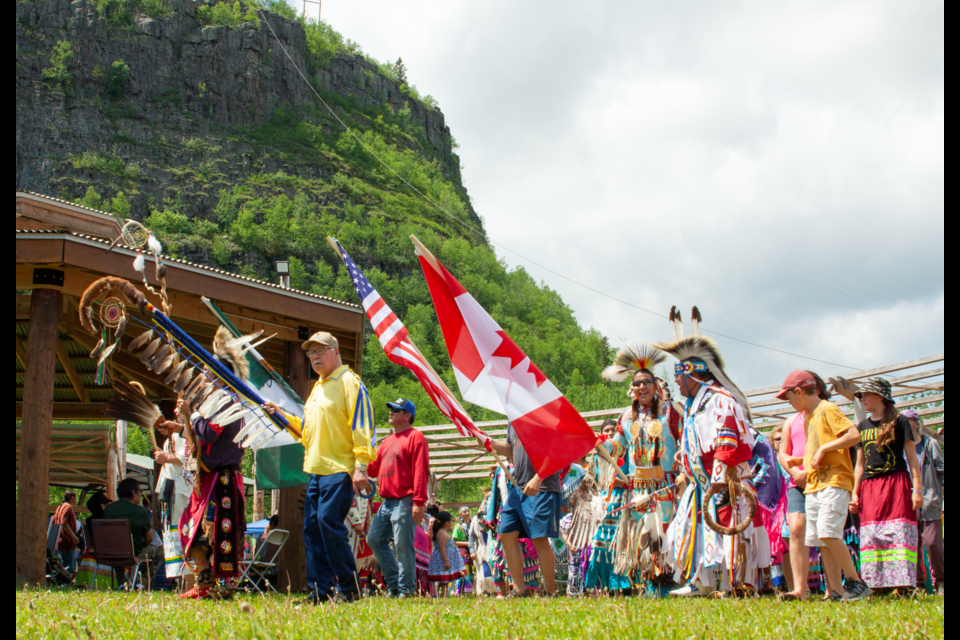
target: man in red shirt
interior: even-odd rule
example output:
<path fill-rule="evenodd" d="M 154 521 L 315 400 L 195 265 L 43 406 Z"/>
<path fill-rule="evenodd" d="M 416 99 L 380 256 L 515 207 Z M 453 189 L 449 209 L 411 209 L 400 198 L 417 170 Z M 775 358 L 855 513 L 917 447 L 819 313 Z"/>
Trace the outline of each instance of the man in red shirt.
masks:
<path fill-rule="evenodd" d="M 73 576 L 77 573 L 77 550 L 79 538 L 76 532 L 77 528 L 77 522 L 74 510 L 78 502 L 76 492 L 69 490 L 64 493 L 63 501 L 56 511 L 52 521 L 52 525 L 61 525 L 61 529 L 57 547 L 64 569 Z"/>
<path fill-rule="evenodd" d="M 391 597 L 406 598 L 416 596 L 414 532 L 424 517 L 429 471 L 429 457 L 427 441 L 420 431 L 411 428 L 417 412 L 413 401 L 402 399 L 387 404 L 390 412 L 389 423 L 393 428 L 393 434 L 387 437 L 378 449 L 376 458 L 367 469 L 369 477 L 378 479 L 379 492 L 384 501 L 370 525 L 366 540 L 376 558 Z M 391 540 L 395 543 L 396 558 L 390 548 Z"/>

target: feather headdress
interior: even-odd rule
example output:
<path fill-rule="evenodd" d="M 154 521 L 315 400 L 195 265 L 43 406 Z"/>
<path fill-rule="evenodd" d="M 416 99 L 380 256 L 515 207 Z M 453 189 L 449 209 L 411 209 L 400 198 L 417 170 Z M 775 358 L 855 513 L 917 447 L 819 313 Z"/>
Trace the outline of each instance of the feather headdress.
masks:
<path fill-rule="evenodd" d="M 235 339 L 225 327 L 219 326 L 213 341 L 213 354 L 222 362 L 231 368 L 234 374 L 243 380 L 247 379 L 249 375 L 249 365 L 243 351 L 244 347 L 260 336 L 262 331 L 237 338 Z"/>
<path fill-rule="evenodd" d="M 725 372 L 723 359 L 714 340 L 702 335 L 696 335 L 683 338 L 667 343 L 657 343 L 653 346 L 683 362 L 689 359 L 698 359 L 703 361 L 716 381 L 739 403 L 750 420 L 750 413 L 749 404 L 744 393 L 730 379 Z"/>
<path fill-rule="evenodd" d="M 627 379 L 632 374 L 645 369 L 649 371 L 666 360 L 666 355 L 660 350 L 645 344 L 635 343 L 627 343 L 617 354 L 613 364 L 602 372 L 602 377 L 608 381 L 621 382 Z"/>
<path fill-rule="evenodd" d="M 677 307 L 675 305 L 671 307 L 669 318 L 673 339 L 675 341 L 682 339 L 684 337 L 684 333 L 681 315 Z"/>

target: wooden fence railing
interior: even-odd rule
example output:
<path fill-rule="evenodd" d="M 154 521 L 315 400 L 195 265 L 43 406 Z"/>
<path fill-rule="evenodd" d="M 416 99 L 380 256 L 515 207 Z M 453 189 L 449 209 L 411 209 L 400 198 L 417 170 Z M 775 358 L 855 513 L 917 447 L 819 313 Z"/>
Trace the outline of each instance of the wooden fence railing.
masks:
<path fill-rule="evenodd" d="M 939 403 L 939 405 L 917 410 L 927 426 L 936 427 L 943 423 L 944 353 L 846 375 L 846 379 L 857 380 L 879 375 L 894 383 L 894 396 L 899 399 L 897 406 L 903 408 Z M 484 478 L 494 461 L 474 439 L 460 435 L 452 424 L 417 427 L 429 441 L 431 468 L 438 477 L 446 480 Z M 778 385 L 747 391 L 755 426 L 764 431 L 771 429 L 794 412 L 788 404 L 773 397 L 781 390 Z M 604 419 L 618 416 L 624 410 L 619 408 L 580 413 L 592 428 L 598 430 Z M 478 422 L 477 425 L 493 438 L 504 438 L 506 434 L 507 420 Z M 852 417 L 854 413 L 852 405 L 847 405 L 842 397 L 832 399 L 840 405 L 846 415 Z M 936 394 L 918 398 L 917 394 L 931 392 Z"/>

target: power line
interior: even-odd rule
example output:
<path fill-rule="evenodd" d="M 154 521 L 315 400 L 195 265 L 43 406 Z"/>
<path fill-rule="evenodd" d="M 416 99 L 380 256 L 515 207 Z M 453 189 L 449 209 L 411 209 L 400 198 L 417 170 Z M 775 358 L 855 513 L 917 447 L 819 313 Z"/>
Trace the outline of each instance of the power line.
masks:
<path fill-rule="evenodd" d="M 847 281 L 851 283 L 895 301 L 902 304 L 911 304 L 884 293 L 871 288 L 845 277 L 813 264 L 808 263 L 793 256 L 792 258 L 806 265 Z"/>
<path fill-rule="evenodd" d="M 873 300 L 853 292 L 847 290 L 834 284 L 811 275 L 775 259 L 772 260 L 782 266 L 795 271 L 800 274 L 849 294 L 855 296 L 878 306 L 883 309 L 888 308 Z"/>
<path fill-rule="evenodd" d="M 446 216 L 487 241 L 515 255 L 521 259 L 571 283 L 612 300 L 646 313 L 668 320 L 668 316 L 643 308 L 576 281 L 530 259 L 489 237 L 483 232 L 475 228 L 448 211 L 408 181 L 388 164 L 351 129 L 323 99 L 293 59 L 269 22 L 261 8 L 257 7 L 262 20 L 267 24 L 274 38 L 292 65 L 311 91 L 336 120 L 363 148 L 400 181 Z M 754 343 L 703 328 L 703 332 L 790 356 L 857 371 L 862 369 L 796 354 L 773 348 L 763 344 Z M 726 319 L 755 339 L 760 340 L 728 318 Z M 721 317 L 727 317 L 714 308 Z"/>

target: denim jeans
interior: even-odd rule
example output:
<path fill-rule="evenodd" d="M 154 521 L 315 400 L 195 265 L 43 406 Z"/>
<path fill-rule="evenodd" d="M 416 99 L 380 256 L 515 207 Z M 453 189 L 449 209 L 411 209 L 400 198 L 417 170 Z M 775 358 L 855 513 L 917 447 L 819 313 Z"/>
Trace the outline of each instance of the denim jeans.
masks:
<path fill-rule="evenodd" d="M 324 600 L 333 595 L 335 580 L 341 592 L 355 593 L 357 589 L 356 561 L 348 542 L 348 532 L 344 521 L 350 509 L 354 496 L 352 480 L 349 474 L 342 473 L 326 476 L 313 475 L 307 487 L 305 497 L 303 532 L 306 556 L 307 583 L 317 599 Z"/>
<path fill-rule="evenodd" d="M 61 562 L 66 572 L 73 574 L 77 573 L 77 562 L 78 550 L 70 550 L 68 551 L 59 551 Z"/>
<path fill-rule="evenodd" d="M 386 498 L 372 521 L 367 536 L 367 542 L 380 566 L 382 575 L 388 589 L 392 593 L 416 596 L 416 566 L 414 545 L 413 496 L 398 499 Z M 396 558 L 389 547 L 392 540 L 396 550 Z"/>

